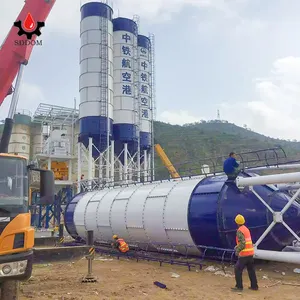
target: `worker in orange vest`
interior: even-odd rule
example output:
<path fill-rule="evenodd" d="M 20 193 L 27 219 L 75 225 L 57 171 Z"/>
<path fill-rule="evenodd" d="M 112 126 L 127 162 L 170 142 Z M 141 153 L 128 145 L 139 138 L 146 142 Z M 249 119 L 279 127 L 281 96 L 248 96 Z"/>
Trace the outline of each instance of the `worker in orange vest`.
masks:
<path fill-rule="evenodd" d="M 116 241 L 111 245 L 113 246 L 119 250 L 119 251 L 123 253 L 127 253 L 129 251 L 129 247 L 127 243 L 123 240 L 125 239 L 120 238 L 116 235 L 114 235 L 113 238 Z"/>
<path fill-rule="evenodd" d="M 235 221 L 238 227 L 236 238 L 236 243 L 235 250 L 237 257 L 238 255 L 238 260 L 235 266 L 235 272 L 236 286 L 231 290 L 236 291 L 243 291 L 243 285 L 242 276 L 244 268 L 247 267 L 248 274 L 251 284 L 249 289 L 254 290 L 258 290 L 258 286 L 257 279 L 254 266 L 254 249 L 252 241 L 251 234 L 249 230 L 245 225 L 245 218 L 240 214 L 236 216 Z"/>

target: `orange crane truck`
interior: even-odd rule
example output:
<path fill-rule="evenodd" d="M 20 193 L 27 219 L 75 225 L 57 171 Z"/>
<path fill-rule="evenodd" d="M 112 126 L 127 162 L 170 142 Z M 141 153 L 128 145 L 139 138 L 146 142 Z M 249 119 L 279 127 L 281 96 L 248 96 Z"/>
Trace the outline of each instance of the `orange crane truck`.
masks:
<path fill-rule="evenodd" d="M 31 277 L 33 260 L 34 230 L 31 226 L 31 217 L 28 204 L 29 198 L 29 185 L 32 171 L 40 172 L 40 205 L 48 205 L 54 203 L 54 173 L 50 170 L 39 169 L 32 165 L 28 164 L 27 159 L 17 154 L 8 154 L 8 147 L 14 122 L 13 119 L 16 109 L 18 101 L 20 85 L 24 69 L 27 64 L 35 43 L 35 38 L 41 34 L 40 30 L 48 16 L 56 0 L 26 0 L 22 9 L 2 45 L 0 49 L 0 107 L 7 95 L 13 94 L 8 115 L 5 121 L 4 127 L 0 143 L 0 277 L 1 299 L 7 300 L 14 299 L 18 299 L 18 283 Z M 14 79 L 17 76 L 15 88 L 12 87 Z M 5 1 L 2 1 L 2 9 L 5 10 Z"/>

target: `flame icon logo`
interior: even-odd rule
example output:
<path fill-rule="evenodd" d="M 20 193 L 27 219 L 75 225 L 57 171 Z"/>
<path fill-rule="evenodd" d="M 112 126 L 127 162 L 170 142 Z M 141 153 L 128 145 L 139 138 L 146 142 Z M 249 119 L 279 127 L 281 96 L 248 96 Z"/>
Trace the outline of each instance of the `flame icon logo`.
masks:
<path fill-rule="evenodd" d="M 40 36 L 41 34 L 40 28 L 45 26 L 45 23 L 43 22 L 35 22 L 35 21 L 30 12 L 29 12 L 23 22 L 20 20 L 16 22 L 14 22 L 14 26 L 18 28 L 19 28 L 18 34 L 19 36 L 26 35 L 27 39 L 31 40 L 33 35 Z"/>
<path fill-rule="evenodd" d="M 35 23 L 31 14 L 29 13 L 28 13 L 26 18 L 23 24 L 24 29 L 30 31 L 32 31 L 35 27 Z"/>

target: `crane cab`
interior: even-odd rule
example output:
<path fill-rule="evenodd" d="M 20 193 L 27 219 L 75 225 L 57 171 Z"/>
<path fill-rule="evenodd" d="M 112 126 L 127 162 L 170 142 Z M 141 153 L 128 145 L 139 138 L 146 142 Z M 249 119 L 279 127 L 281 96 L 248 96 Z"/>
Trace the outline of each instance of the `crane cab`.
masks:
<path fill-rule="evenodd" d="M 0 283 L 9 279 L 26 280 L 31 276 L 32 270 L 32 263 L 34 240 L 34 230 L 31 226 L 31 216 L 29 210 L 29 184 L 30 172 L 33 170 L 40 172 L 40 182 L 41 204 L 49 204 L 54 201 L 54 176 L 52 171 L 36 169 L 32 166 L 27 166 L 27 159 L 24 157 L 10 154 L 0 153 Z"/>

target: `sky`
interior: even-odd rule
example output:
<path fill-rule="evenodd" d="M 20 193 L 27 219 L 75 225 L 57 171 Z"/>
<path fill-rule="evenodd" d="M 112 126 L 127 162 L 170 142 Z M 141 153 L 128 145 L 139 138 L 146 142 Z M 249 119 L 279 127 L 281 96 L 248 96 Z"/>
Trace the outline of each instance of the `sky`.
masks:
<path fill-rule="evenodd" d="M 297 33 L 300 23 L 298 14 L 300 7 L 300 0 L 114 0 L 113 5 L 115 17 L 122 16 L 132 18 L 134 14 L 140 16 L 140 34 L 154 33 L 155 38 L 156 82 L 156 119 L 173 124 L 180 124 L 216 119 L 218 109 L 221 119 L 234 123 L 240 126 L 246 125 L 254 131 L 276 138 L 300 140 L 300 132 L 298 128 L 300 121 L 300 42 Z M 78 108 L 79 101 L 79 56 L 80 38 L 79 34 L 80 18 L 80 5 L 89 1 L 71 0 L 57 0 L 42 32 L 43 45 L 34 48 L 29 63 L 26 67 L 21 88 L 18 109 L 29 109 L 33 114 L 40 102 L 70 107 L 74 107 L 74 97 Z M 24 4 L 23 0 L 2 1 L 0 12 L 0 40 L 4 39 Z M 7 97 L 0 109 L 0 120 L 6 117 L 11 97 Z"/>

